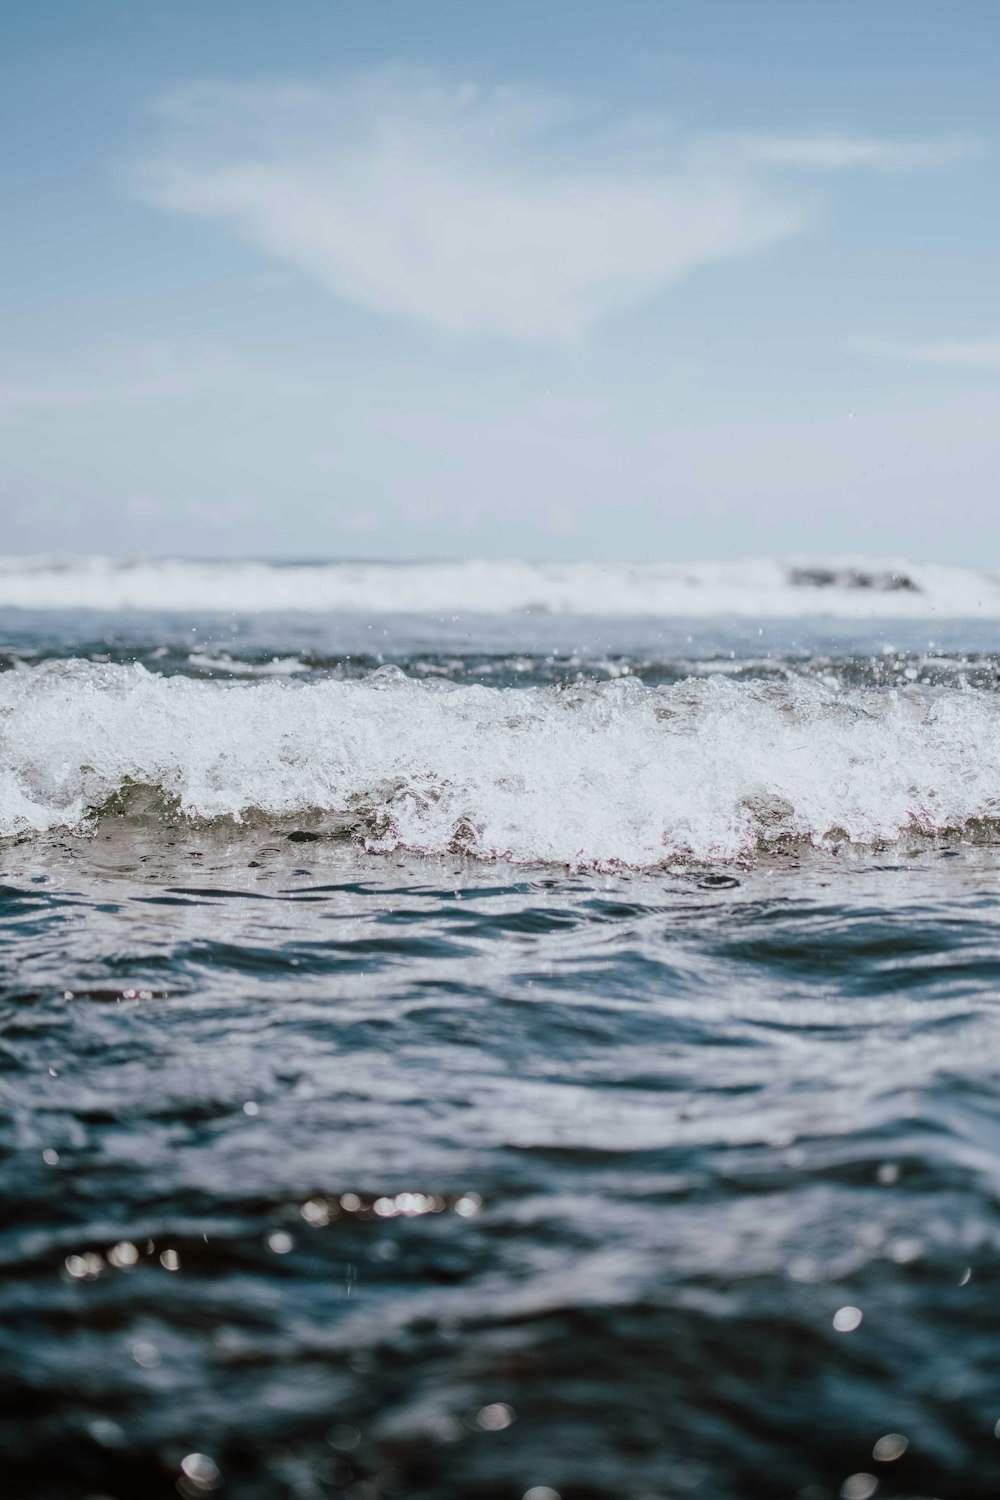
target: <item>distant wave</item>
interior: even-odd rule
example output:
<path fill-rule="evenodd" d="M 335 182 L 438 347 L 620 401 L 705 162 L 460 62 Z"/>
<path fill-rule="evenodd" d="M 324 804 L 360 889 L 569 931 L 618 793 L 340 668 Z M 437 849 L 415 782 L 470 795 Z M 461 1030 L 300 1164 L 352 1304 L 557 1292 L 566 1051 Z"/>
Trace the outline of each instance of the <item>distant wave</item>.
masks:
<path fill-rule="evenodd" d="M 834 689 L 816 681 L 738 682 L 719 677 L 652 689 L 630 679 L 561 688 L 502 689 L 411 680 L 392 667 L 361 680 L 210 682 L 158 676 L 142 668 L 70 661 L 7 672 L 0 679 L 0 836 L 27 836 L 58 828 L 75 829 L 145 797 L 153 816 L 212 819 L 326 818 L 325 829 L 375 850 L 462 851 L 478 857 L 573 865 L 653 867 L 676 860 L 721 861 L 748 858 L 788 841 L 872 845 L 920 832 L 992 828 L 1000 815 L 1000 697 L 968 688 Z"/>
<path fill-rule="evenodd" d="M 773 560 L 631 565 L 620 563 L 533 564 L 518 562 L 272 564 L 263 562 L 120 561 L 99 557 L 73 559 L 0 557 L 0 607 L 245 613 L 264 611 L 356 611 L 372 613 L 496 613 L 518 611 L 617 615 L 787 617 L 818 615 L 866 618 L 1000 618 L 1000 576 L 990 572 L 893 562 L 784 563 Z"/>

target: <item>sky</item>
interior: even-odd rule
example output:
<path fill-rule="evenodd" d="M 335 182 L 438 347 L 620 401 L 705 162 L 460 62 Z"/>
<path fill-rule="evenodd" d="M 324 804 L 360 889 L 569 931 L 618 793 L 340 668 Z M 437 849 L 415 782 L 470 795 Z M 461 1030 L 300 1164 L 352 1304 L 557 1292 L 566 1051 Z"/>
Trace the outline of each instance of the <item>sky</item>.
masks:
<path fill-rule="evenodd" d="M 179 556 L 684 560 L 749 556 L 874 557 L 1000 566 L 1000 5 L 990 0 L 355 0 L 35 0 L 5 16 L 0 68 L 0 552 Z"/>

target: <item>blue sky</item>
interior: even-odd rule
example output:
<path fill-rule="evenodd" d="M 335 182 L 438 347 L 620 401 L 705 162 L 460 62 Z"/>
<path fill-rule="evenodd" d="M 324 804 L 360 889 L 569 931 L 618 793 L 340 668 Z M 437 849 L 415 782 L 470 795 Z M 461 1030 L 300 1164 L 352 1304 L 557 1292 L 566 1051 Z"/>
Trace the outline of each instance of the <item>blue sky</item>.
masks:
<path fill-rule="evenodd" d="M 0 184 L 5 208 L 0 285 L 0 550 L 263 556 L 658 558 L 857 554 L 1000 564 L 996 516 L 1000 445 L 1000 311 L 997 307 L 1000 9 L 992 0 L 554 0 L 504 4 L 315 0 L 36 0 L 6 21 L 0 68 Z"/>

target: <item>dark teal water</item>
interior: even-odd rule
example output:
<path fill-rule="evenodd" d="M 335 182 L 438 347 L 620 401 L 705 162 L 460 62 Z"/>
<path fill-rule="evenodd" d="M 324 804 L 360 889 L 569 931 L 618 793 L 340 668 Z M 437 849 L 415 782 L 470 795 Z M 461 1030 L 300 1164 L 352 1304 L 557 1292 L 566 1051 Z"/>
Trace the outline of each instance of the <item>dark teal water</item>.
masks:
<path fill-rule="evenodd" d="M 241 1500 L 402 1497 L 561 1500 L 866 1496 L 994 1497 L 1000 1490 L 1000 1258 L 1000 856 L 988 833 L 957 830 L 884 848 L 784 849 L 751 863 L 607 872 L 395 852 L 377 855 L 305 823 L 198 824 L 127 810 L 89 828 L 0 844 L 0 1441 L 4 1494 L 14 1500 L 223 1496 Z M 914 628 L 697 626 L 544 620 L 382 622 L 313 620 L 196 621 L 11 615 L 0 620 L 0 647 L 11 670 L 49 656 L 140 658 L 154 671 L 226 676 L 294 657 L 310 674 L 364 674 L 390 661 L 412 675 L 516 685 L 631 673 L 665 684 L 720 669 L 745 681 L 812 674 L 886 693 L 903 682 L 992 692 L 997 667 L 983 627 Z"/>

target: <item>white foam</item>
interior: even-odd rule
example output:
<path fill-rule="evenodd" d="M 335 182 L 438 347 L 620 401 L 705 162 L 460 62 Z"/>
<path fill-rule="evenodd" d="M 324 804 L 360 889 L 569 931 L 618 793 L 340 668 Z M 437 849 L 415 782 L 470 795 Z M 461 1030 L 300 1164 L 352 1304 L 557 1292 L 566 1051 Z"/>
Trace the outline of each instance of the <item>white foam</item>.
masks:
<path fill-rule="evenodd" d="M 791 837 L 819 843 L 842 834 L 861 845 L 895 839 L 914 829 L 949 829 L 1000 816 L 1000 698 L 970 689 L 839 691 L 814 682 L 742 683 L 718 678 L 653 689 L 629 679 L 569 689 L 502 689 L 411 680 L 388 668 L 363 681 L 219 683 L 153 675 L 141 667 L 54 662 L 0 676 L 0 832 L 5 836 L 85 826 L 89 812 L 130 782 L 155 786 L 188 818 L 342 814 L 369 847 L 442 853 L 458 845 L 483 858 L 649 867 L 684 857 L 710 861 L 752 856 L 760 845 Z"/>
<path fill-rule="evenodd" d="M 100 557 L 68 559 L 0 557 L 0 607 L 244 613 L 258 611 L 342 611 L 458 614 L 536 610 L 579 614 L 691 616 L 735 615 L 760 619 L 817 615 L 866 618 L 1000 618 L 1000 579 L 992 573 L 930 565 L 852 560 L 825 566 L 834 581 L 820 585 L 805 580 L 822 575 L 822 568 L 763 560 L 685 564 L 533 564 L 518 562 L 271 564 L 259 562 L 121 561 Z M 906 578 L 912 587 L 891 586 Z"/>
<path fill-rule="evenodd" d="M 188 654 L 187 663 L 197 668 L 212 670 L 229 675 L 286 677 L 310 671 L 309 666 L 296 657 L 273 657 L 267 662 L 248 662 L 235 659 L 225 652 L 212 653 L 195 651 Z"/>

